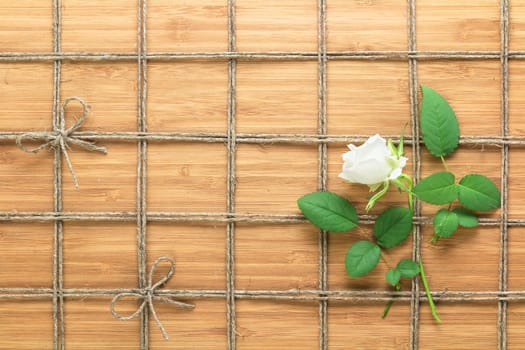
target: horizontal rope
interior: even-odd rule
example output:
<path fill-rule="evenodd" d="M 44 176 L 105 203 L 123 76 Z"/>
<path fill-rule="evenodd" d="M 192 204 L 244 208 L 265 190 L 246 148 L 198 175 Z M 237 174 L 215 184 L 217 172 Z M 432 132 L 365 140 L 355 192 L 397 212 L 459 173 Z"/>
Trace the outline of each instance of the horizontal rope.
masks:
<path fill-rule="evenodd" d="M 485 60 L 500 59 L 502 54 L 500 51 L 330 51 L 326 53 L 326 60 L 400 60 L 404 61 L 408 59 L 431 60 L 453 59 L 464 60 Z M 227 61 L 232 59 L 243 60 L 305 60 L 318 61 L 319 53 L 315 51 L 308 52 L 180 52 L 144 53 L 140 57 L 150 60 L 166 61 L 195 59 L 200 60 L 218 60 Z M 137 53 L 85 52 L 65 52 L 61 53 L 43 52 L 39 53 L 31 52 L 1 52 L 0 61 L 54 61 L 58 60 L 67 61 L 135 61 L 139 58 Z M 508 55 L 509 59 L 525 59 L 525 51 L 510 51 Z"/>
<path fill-rule="evenodd" d="M 194 222 L 227 223 L 231 222 L 244 223 L 265 223 L 282 224 L 287 223 L 291 224 L 306 223 L 308 222 L 304 216 L 299 214 L 244 213 L 226 213 L 170 212 L 146 212 L 147 221 L 158 222 Z M 121 221 L 132 222 L 137 220 L 137 212 L 64 212 L 0 212 L 0 221 Z M 501 225 L 501 219 L 479 218 L 479 226 L 497 226 Z M 372 225 L 377 218 L 377 215 L 359 215 L 359 224 Z M 427 216 L 413 217 L 413 222 L 416 224 L 428 225 L 432 223 L 433 218 Z M 515 219 L 508 219 L 507 224 L 510 226 L 525 226 L 525 219 L 519 218 Z"/>
<path fill-rule="evenodd" d="M 237 290 L 233 291 L 237 299 L 260 299 L 317 301 L 321 300 L 336 301 L 364 302 L 375 301 L 388 301 L 395 296 L 395 301 L 410 301 L 412 297 L 412 291 L 397 292 L 393 291 L 357 291 L 335 290 L 301 290 L 297 289 L 285 290 Z M 437 301 L 447 301 L 451 302 L 464 301 L 525 301 L 525 291 L 447 291 L 435 291 L 431 292 L 433 298 Z M 126 289 L 122 288 L 115 289 L 85 288 L 74 289 L 69 287 L 60 291 L 62 296 L 68 298 L 109 297 L 125 293 L 134 294 L 141 294 L 143 290 L 135 288 Z M 0 299 L 33 298 L 53 298 L 53 289 L 49 288 L 0 288 Z M 165 289 L 154 292 L 160 296 L 186 298 L 224 298 L 228 295 L 226 290 L 181 290 Z M 426 300 L 425 292 L 420 292 L 420 300 Z"/>
<path fill-rule="evenodd" d="M 131 141 L 129 142 L 142 141 L 153 141 L 164 142 L 168 141 L 191 142 L 222 143 L 227 143 L 228 137 L 226 133 L 197 133 L 175 132 L 133 132 L 76 132 L 71 134 L 71 137 L 82 140 Z M 350 136 L 306 134 L 264 134 L 238 133 L 236 136 L 236 143 L 248 143 L 252 144 L 279 143 L 321 144 L 326 143 L 340 144 L 351 143 L 358 143 L 366 141 L 370 135 L 354 135 Z M 492 146 L 515 145 L 525 145 L 525 136 L 507 136 L 503 137 L 499 136 L 480 135 L 478 136 L 461 136 L 459 143 L 462 145 L 487 145 Z M 0 132 L 0 142 L 15 140 L 19 137 L 27 134 L 27 130 L 22 132 Z M 395 142 L 399 142 L 399 135 L 383 135 L 384 138 L 391 139 Z M 404 144 L 409 145 L 414 144 L 409 135 L 405 135 Z M 424 142 L 420 139 L 420 143 Z"/>

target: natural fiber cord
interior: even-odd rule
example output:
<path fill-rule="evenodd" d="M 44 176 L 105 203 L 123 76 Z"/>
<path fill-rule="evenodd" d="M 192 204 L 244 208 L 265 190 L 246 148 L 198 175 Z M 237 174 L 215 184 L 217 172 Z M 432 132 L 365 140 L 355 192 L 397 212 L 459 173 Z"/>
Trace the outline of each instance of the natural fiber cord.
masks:
<path fill-rule="evenodd" d="M 502 206 L 500 218 L 480 219 L 480 225 L 500 228 L 499 282 L 497 291 L 435 291 L 431 294 L 436 301 L 447 302 L 498 303 L 497 325 L 498 349 L 507 349 L 507 309 L 509 301 L 525 301 L 525 291 L 508 291 L 508 231 L 511 226 L 525 226 L 525 219 L 508 219 L 509 145 L 525 146 L 525 136 L 510 136 L 508 119 L 509 83 L 509 60 L 525 60 L 525 51 L 509 51 L 509 0 L 500 0 L 501 51 L 417 51 L 416 0 L 407 0 L 408 10 L 407 51 L 332 52 L 327 50 L 327 0 L 317 0 L 317 52 L 239 52 L 236 45 L 235 0 L 228 0 L 228 52 L 147 52 L 147 0 L 137 0 L 137 53 L 97 53 L 63 52 L 61 46 L 62 0 L 53 0 L 53 51 L 41 53 L 18 52 L 0 53 L 0 62 L 53 61 L 53 129 L 48 132 L 0 132 L 0 142 L 16 142 L 19 148 L 27 152 L 36 152 L 49 146 L 54 150 L 54 172 L 53 211 L 33 212 L 0 212 L 0 221 L 26 222 L 45 221 L 54 223 L 52 288 L 0 288 L 0 299 L 51 299 L 53 304 L 53 346 L 55 350 L 65 350 L 64 298 L 114 297 L 108 308 L 116 318 L 123 320 L 140 319 L 140 349 L 149 349 L 148 319 L 150 314 L 166 339 L 168 334 L 155 310 L 154 301 L 166 302 L 190 309 L 193 304 L 176 301 L 170 298 L 219 298 L 226 301 L 227 348 L 233 350 L 237 347 L 237 329 L 236 300 L 241 299 L 308 301 L 319 304 L 319 350 L 329 349 L 328 316 L 332 302 L 385 302 L 396 296 L 396 301 L 410 304 L 409 349 L 419 349 L 420 318 L 419 304 L 428 299 L 415 280 L 410 291 L 396 292 L 349 290 L 331 290 L 328 281 L 328 232 L 319 232 L 319 264 L 317 288 L 307 290 L 238 290 L 235 284 L 235 254 L 236 224 L 241 223 L 305 223 L 305 218 L 300 215 L 253 214 L 236 212 L 236 157 L 238 144 L 270 144 L 285 143 L 318 145 L 318 190 L 326 190 L 328 179 L 328 145 L 362 142 L 368 139 L 367 135 L 328 135 L 327 130 L 327 78 L 328 62 L 338 60 L 376 60 L 408 62 L 411 134 L 404 142 L 412 146 L 413 176 L 417 181 L 421 176 L 421 141 L 418 117 L 418 62 L 433 60 L 500 60 L 501 67 L 501 135 L 461 136 L 460 145 L 489 145 L 501 148 L 501 180 Z M 236 78 L 238 61 L 317 61 L 318 122 L 316 134 L 238 133 L 236 119 Z M 147 120 L 148 76 L 147 67 L 149 61 L 174 61 L 181 60 L 214 60 L 228 62 L 227 132 L 221 133 L 149 132 Z M 153 142 L 189 142 L 225 144 L 227 151 L 226 212 L 152 212 L 147 209 L 147 161 L 148 145 Z M 137 288 L 98 289 L 94 288 L 63 288 L 63 224 L 67 221 L 119 221 L 136 223 L 138 270 Z M 131 212 L 63 212 L 62 175 L 63 160 L 77 185 L 77 177 L 67 151 L 69 145 L 76 145 L 90 151 L 105 152 L 105 148 L 96 145 L 91 141 L 121 141 L 137 143 L 136 210 Z M 226 223 L 226 288 L 219 290 L 168 290 L 159 288 L 173 275 L 175 262 L 168 257 L 159 257 L 153 264 L 148 275 L 147 256 L 147 223 L 160 222 Z M 71 97 L 60 104 L 61 67 L 63 61 L 133 61 L 137 63 L 137 130 L 133 132 L 102 132 L 78 131 L 87 116 L 87 107 L 81 98 Z M 412 259 L 421 258 L 422 227 L 431 223 L 431 218 L 422 215 L 420 203 L 416 202 Z M 83 107 L 82 116 L 69 128 L 65 127 L 64 110 L 70 101 L 78 101 Z M 116 303 L 123 297 L 138 298 L 137 310 L 130 315 L 124 317 L 115 310 Z M 163 262 L 170 264 L 169 274 L 153 284 L 153 275 L 157 265 Z M 360 215 L 359 223 L 374 224 L 376 215 Z M 26 147 L 26 141 L 38 141 L 43 143 L 35 148 Z M 175 334 L 172 341 L 185 341 Z M 390 135 L 394 141 L 400 140 L 397 135 Z"/>

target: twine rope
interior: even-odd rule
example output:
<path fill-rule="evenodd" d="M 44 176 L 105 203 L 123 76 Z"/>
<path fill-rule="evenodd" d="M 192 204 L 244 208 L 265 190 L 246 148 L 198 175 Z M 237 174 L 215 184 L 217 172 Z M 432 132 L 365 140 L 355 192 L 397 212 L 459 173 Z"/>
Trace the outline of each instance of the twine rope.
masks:
<path fill-rule="evenodd" d="M 408 64 L 409 90 L 411 128 L 413 164 L 412 172 L 414 181 L 417 183 L 421 175 L 421 163 L 420 161 L 421 153 L 419 129 L 419 123 L 418 114 L 419 110 L 418 101 L 418 87 L 417 60 L 413 57 L 408 57 Z M 410 311 L 410 323 L 409 346 L 410 350 L 417 350 L 419 346 L 420 314 L 420 304 L 421 300 L 420 285 L 420 279 L 417 277 L 412 280 Z M 409 51 L 417 51 L 416 20 L 416 0 L 408 0 L 407 9 L 407 29 L 407 42 Z M 412 259 L 418 262 L 421 258 L 421 225 L 417 222 L 413 223 Z M 421 202 L 415 197 L 414 204 L 414 215 L 417 217 L 421 215 Z"/>
<path fill-rule="evenodd" d="M 318 24 L 317 33 L 318 59 L 317 65 L 318 109 L 318 123 L 317 132 L 322 137 L 327 134 L 327 128 L 328 124 L 327 115 L 327 56 L 326 52 L 327 32 L 326 0 L 317 0 L 317 20 Z M 319 289 L 323 291 L 328 289 L 328 232 L 320 229 L 318 238 L 319 256 L 318 271 L 319 281 L 318 283 Z M 325 143 L 318 143 L 318 172 L 317 179 L 319 191 L 326 191 L 328 183 L 328 145 Z M 328 300 L 319 300 L 319 350 L 328 350 Z"/>
<path fill-rule="evenodd" d="M 147 218 L 146 214 L 147 206 L 147 150 L 148 144 L 147 140 L 142 140 L 137 143 L 137 169 L 136 192 L 136 202 L 137 214 L 136 219 L 138 283 L 140 288 L 145 288 L 147 284 L 147 238 Z M 147 133 L 147 103 L 146 105 L 148 84 L 147 73 L 147 60 L 144 55 L 147 53 L 147 0 L 138 0 L 137 3 L 137 75 L 137 127 L 139 132 L 143 133 Z M 145 350 L 149 349 L 149 331 L 148 312 L 140 313 L 140 349 Z M 149 309 L 148 304 L 145 304 L 144 308 Z"/>
<path fill-rule="evenodd" d="M 432 292 L 435 299 L 450 302 L 498 301 L 498 348 L 506 349 L 506 319 L 507 301 L 525 301 L 525 291 L 507 291 L 507 252 L 508 226 L 525 226 L 525 219 L 508 219 L 507 211 L 508 179 L 508 153 L 510 145 L 525 146 L 525 136 L 508 136 L 508 61 L 525 59 L 525 51 L 508 51 L 508 0 L 501 0 L 501 30 L 502 48 L 498 51 L 418 51 L 416 47 L 415 16 L 415 0 L 409 0 L 408 50 L 404 51 L 326 52 L 326 38 L 320 38 L 318 50 L 310 52 L 235 52 L 235 0 L 228 0 L 229 52 L 148 53 L 146 49 L 146 0 L 138 0 L 138 53 L 85 53 L 63 52 L 60 45 L 61 19 L 61 0 L 53 0 L 53 20 L 54 45 L 52 53 L 0 53 L 0 61 L 54 61 L 53 127 L 57 130 L 60 123 L 59 102 L 61 62 L 66 61 L 138 61 L 138 115 L 139 129 L 135 132 L 71 132 L 68 137 L 81 140 L 139 141 L 137 180 L 137 212 L 75 213 L 63 212 L 60 165 L 62 156 L 67 161 L 68 142 L 64 134 L 40 138 L 47 143 L 61 137 L 65 142 L 58 141 L 55 151 L 54 199 L 55 207 L 53 212 L 0 212 L 0 221 L 55 221 L 53 256 L 53 288 L 0 288 L 0 298 L 53 298 L 54 349 L 64 349 L 63 297 L 81 297 L 114 296 L 120 293 L 136 293 L 129 296 L 140 298 L 142 312 L 136 315 L 141 318 L 141 349 L 148 349 L 147 317 L 153 308 L 147 300 L 148 284 L 144 282 L 146 254 L 146 222 L 151 221 L 174 222 L 209 222 L 228 223 L 227 242 L 227 265 L 230 273 L 226 290 L 209 291 L 161 290 L 157 287 L 150 295 L 159 297 L 226 298 L 228 309 L 228 347 L 235 350 L 235 299 L 305 300 L 320 301 L 322 306 L 328 301 L 366 302 L 387 301 L 393 296 L 398 296 L 397 301 L 411 302 L 411 324 L 410 349 L 418 349 L 419 317 L 419 303 L 427 297 L 416 288 L 409 292 L 357 291 L 332 291 L 322 286 L 316 290 L 298 290 L 278 291 L 274 290 L 246 291 L 234 289 L 234 263 L 235 223 L 301 223 L 306 221 L 301 215 L 246 214 L 235 212 L 235 146 L 240 143 L 266 144 L 289 143 L 321 145 L 320 150 L 330 144 L 365 141 L 368 135 L 328 135 L 322 129 L 325 116 L 319 111 L 320 127 L 316 135 L 294 134 L 244 134 L 235 132 L 235 63 L 244 60 L 277 61 L 282 60 L 305 61 L 318 61 L 320 79 L 318 94 L 320 101 L 326 93 L 325 86 L 326 62 L 332 60 L 360 60 L 409 61 L 410 100 L 413 136 L 405 140 L 406 144 L 411 144 L 418 149 L 421 142 L 415 117 L 417 113 L 417 62 L 433 60 L 500 60 L 502 65 L 502 136 L 462 136 L 460 143 L 464 145 L 491 145 L 502 148 L 502 211 L 500 219 L 484 219 L 481 224 L 501 227 L 499 290 L 483 292 L 472 291 L 444 292 Z M 194 60 L 229 61 L 228 133 L 210 133 L 148 132 L 146 125 L 146 104 L 147 92 L 146 65 L 149 60 L 167 61 Z M 227 199 L 231 202 L 226 213 L 159 213 L 146 211 L 146 163 L 147 145 L 149 141 L 168 142 L 210 142 L 227 144 L 229 162 Z M 122 221 L 137 221 L 137 234 L 139 253 L 139 289 L 65 289 L 62 284 L 62 254 L 63 224 L 65 220 Z M 428 224 L 430 219 L 416 215 L 416 231 L 413 253 L 420 251 L 420 225 Z M 0 141 L 15 140 L 25 133 L 0 132 Z M 320 324 L 320 349 L 327 347 L 326 327 Z M 320 264 L 325 264 L 324 256 L 327 244 L 326 237 L 320 240 Z M 317 12 L 320 18 L 318 36 L 324 30 L 326 13 Z M 360 216 L 360 223 L 371 224 L 377 219 L 372 216 Z M 419 151 L 415 150 L 414 173 L 419 173 Z M 320 280 L 326 277 L 326 269 L 320 265 Z M 320 309 L 321 323 L 327 313 Z M 326 108 L 325 102 L 319 102 L 319 108 Z M 319 5 L 327 1 L 318 0 Z"/>
<path fill-rule="evenodd" d="M 229 217 L 235 214 L 236 176 L 236 158 L 237 144 L 236 121 L 236 82 L 237 62 L 235 58 L 228 60 L 228 89 L 227 112 L 227 138 L 225 141 L 227 152 L 227 158 L 226 209 Z M 237 323 L 235 285 L 235 244 L 236 228 L 235 223 L 233 221 L 226 223 L 226 306 L 227 338 L 227 347 L 232 350 L 236 349 L 237 331 Z M 235 17 L 236 4 L 235 0 L 227 0 L 228 18 L 228 51 L 232 53 L 236 51 L 236 26 Z"/>
<path fill-rule="evenodd" d="M 167 340 L 169 339 L 168 333 L 159 318 L 154 305 L 154 301 L 159 301 L 177 306 L 183 308 L 194 308 L 193 304 L 186 303 L 174 300 L 159 294 L 158 289 L 162 287 L 165 283 L 171 279 L 175 271 L 175 266 L 174 262 L 170 257 L 162 256 L 155 260 L 151 268 L 148 278 L 148 284 L 139 292 L 121 292 L 112 299 L 110 306 L 110 310 L 114 317 L 119 320 L 131 320 L 143 314 L 146 309 L 150 312 L 161 332 L 164 339 Z M 129 315 L 123 315 L 116 310 L 116 305 L 120 299 L 125 298 L 126 297 L 133 297 L 142 301 L 136 311 Z M 153 282 L 154 275 L 158 265 L 163 262 L 167 262 L 169 265 L 169 270 L 161 279 L 154 283 Z"/>
<path fill-rule="evenodd" d="M 45 148 L 57 149 L 61 151 L 68 169 L 73 179 L 75 188 L 79 187 L 78 179 L 73 167 L 68 151 L 70 144 L 78 146 L 88 151 L 95 152 L 108 153 L 105 147 L 98 146 L 93 142 L 81 139 L 72 134 L 79 129 L 86 120 L 88 113 L 88 108 L 84 100 L 75 96 L 67 98 L 60 107 L 58 126 L 55 131 L 33 132 L 24 133 L 16 137 L 16 144 L 19 149 L 28 153 L 36 153 Z M 65 115 L 65 109 L 72 100 L 78 102 L 82 107 L 82 114 L 71 127 L 66 128 Z M 41 145 L 31 148 L 25 146 L 24 142 L 41 141 L 45 141 Z"/>
<path fill-rule="evenodd" d="M 498 289 L 503 292 L 507 292 L 508 287 L 508 203 L 509 161 L 509 145 L 503 145 L 501 149 L 501 188 L 500 235 L 499 248 L 500 254 L 498 272 Z M 501 134 L 504 139 L 509 133 L 509 40 L 510 33 L 509 26 L 509 0 L 500 0 L 500 60 L 501 92 L 501 110 L 500 114 L 501 124 Z M 507 322 L 508 304 L 507 300 L 498 300 L 498 319 L 497 323 L 498 331 L 498 350 L 503 350 L 507 349 L 507 335 L 508 331 Z"/>

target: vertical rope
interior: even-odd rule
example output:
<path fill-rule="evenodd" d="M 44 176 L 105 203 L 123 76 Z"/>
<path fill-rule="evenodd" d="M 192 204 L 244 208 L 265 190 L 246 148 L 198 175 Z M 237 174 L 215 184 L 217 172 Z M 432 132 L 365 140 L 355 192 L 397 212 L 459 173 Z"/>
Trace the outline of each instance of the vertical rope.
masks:
<path fill-rule="evenodd" d="M 498 287 L 499 291 L 506 292 L 508 288 L 507 277 L 508 279 L 508 189 L 509 167 L 509 145 L 505 143 L 501 149 L 501 213 L 500 236 L 500 253 L 499 270 Z M 508 135 L 508 106 L 509 94 L 508 90 L 509 72 L 508 60 L 509 50 L 509 0 L 501 0 L 500 5 L 501 14 L 500 25 L 501 51 L 501 132 L 503 139 Z M 504 300 L 498 300 L 498 350 L 505 350 L 507 347 L 507 314 L 508 302 Z"/>
<path fill-rule="evenodd" d="M 57 219 L 54 224 L 53 249 L 53 273 L 52 277 L 53 295 L 53 341 L 55 350 L 63 350 L 65 347 L 64 331 L 63 284 L 63 221 Z M 54 153 L 53 188 L 53 204 L 55 213 L 63 211 L 62 178 L 62 154 L 60 148 L 55 148 Z M 60 91 L 61 69 L 61 59 L 54 60 L 53 75 L 53 130 L 56 131 L 63 127 L 60 115 Z M 61 54 L 61 0 L 53 0 L 53 52 L 57 54 Z"/>
<path fill-rule="evenodd" d="M 326 45 L 326 0 L 318 0 L 318 98 L 318 135 L 326 135 L 327 131 L 326 98 L 327 91 L 326 74 L 327 68 Z M 328 232 L 321 230 L 319 233 L 319 289 L 323 291 L 328 289 Z M 328 349 L 328 300 L 321 300 L 319 303 L 319 348 L 322 350 Z M 318 190 L 323 191 L 327 190 L 327 143 L 320 143 L 318 147 Z"/>
<path fill-rule="evenodd" d="M 237 63 L 235 57 L 228 60 L 228 101 L 227 140 L 227 213 L 231 214 L 235 213 L 236 170 L 236 69 Z M 228 349 L 232 350 L 236 348 L 236 318 L 235 295 L 235 222 L 228 222 L 226 229 L 226 275 L 227 329 L 227 339 Z M 228 0 L 228 52 L 236 52 L 235 0 Z"/>
<path fill-rule="evenodd" d="M 415 182 L 419 181 L 421 170 L 421 153 L 419 141 L 420 138 L 418 112 L 419 114 L 418 96 L 417 59 L 409 56 L 408 60 L 409 70 L 409 88 L 412 142 L 413 176 Z M 417 277 L 412 283 L 412 296 L 410 314 L 410 338 L 409 342 L 411 350 L 418 350 L 419 342 L 419 336 L 420 296 L 419 280 Z M 416 0 L 408 0 L 408 53 L 417 51 L 416 20 Z M 415 223 L 413 230 L 413 241 L 412 256 L 413 260 L 419 260 L 421 256 L 421 223 Z M 416 197 L 414 204 L 414 216 L 418 218 L 421 214 L 421 206 Z"/>
<path fill-rule="evenodd" d="M 146 239 L 147 221 L 146 208 L 147 158 L 147 140 L 142 140 L 138 142 L 137 158 L 137 185 L 136 192 L 137 200 L 137 218 L 138 270 L 139 286 L 141 289 L 147 287 L 147 258 Z M 147 132 L 146 109 L 147 87 L 147 61 L 146 57 L 147 51 L 146 29 L 147 7 L 146 0 L 138 0 L 138 15 L 137 44 L 138 58 L 137 63 L 138 67 L 137 76 L 137 120 L 139 132 Z M 145 305 L 146 310 L 141 314 L 140 323 L 140 348 L 144 350 L 149 349 L 149 323 L 148 325 L 149 306 Z"/>

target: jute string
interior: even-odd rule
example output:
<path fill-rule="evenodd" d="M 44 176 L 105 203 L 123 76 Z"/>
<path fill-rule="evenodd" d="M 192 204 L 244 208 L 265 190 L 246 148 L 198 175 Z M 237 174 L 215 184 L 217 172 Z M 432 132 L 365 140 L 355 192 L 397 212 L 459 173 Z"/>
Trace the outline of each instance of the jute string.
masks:
<path fill-rule="evenodd" d="M 326 52 L 327 61 L 336 60 L 371 60 L 406 61 L 411 58 L 420 61 L 467 60 L 499 60 L 501 56 L 501 51 L 422 51 L 393 51 L 385 50 L 381 51 L 348 51 Z M 203 60 L 228 61 L 232 59 L 243 61 L 318 61 L 318 52 L 310 52 L 182 52 L 148 53 L 140 56 L 149 61 Z M 135 53 L 82 52 L 41 53 L 23 52 L 0 53 L 0 61 L 18 62 L 73 61 L 135 61 L 139 58 Z M 519 60 L 525 59 L 525 51 L 508 51 L 508 59 Z"/>
<path fill-rule="evenodd" d="M 287 143 L 317 146 L 319 158 L 318 189 L 327 189 L 327 148 L 333 144 L 364 142 L 370 135 L 327 135 L 326 97 L 327 93 L 327 62 L 334 60 L 359 60 L 408 61 L 411 126 L 411 135 L 405 139 L 405 144 L 413 146 L 413 174 L 416 179 L 420 177 L 421 138 L 419 134 L 417 94 L 418 90 L 417 65 L 418 61 L 455 60 L 500 60 L 502 84 L 501 135 L 461 136 L 461 145 L 500 147 L 502 156 L 502 207 L 500 219 L 481 219 L 481 225 L 500 227 L 500 262 L 498 291 L 433 291 L 432 296 L 439 302 L 498 302 L 498 349 L 507 349 L 507 302 L 525 300 L 525 291 L 507 291 L 508 259 L 508 227 L 525 225 L 525 219 L 508 219 L 508 146 L 525 146 L 525 136 L 511 136 L 508 132 L 508 61 L 525 59 L 525 51 L 509 51 L 509 0 L 501 0 L 501 51 L 418 51 L 416 44 L 416 11 L 415 0 L 408 0 L 408 46 L 406 51 L 329 52 L 326 46 L 326 0 L 318 0 L 318 50 L 309 52 L 240 52 L 236 50 L 235 0 L 228 0 L 228 52 L 148 52 L 146 36 L 147 0 L 138 0 L 137 53 L 98 53 L 62 52 L 61 47 L 61 0 L 53 0 L 53 52 L 39 53 L 16 52 L 0 54 L 0 61 L 50 61 L 54 62 L 53 129 L 49 133 L 0 132 L 0 142 L 16 141 L 22 150 L 31 151 L 23 142 L 32 141 L 44 141 L 32 151 L 49 147 L 54 148 L 54 208 L 52 212 L 0 212 L 0 221 L 24 222 L 50 221 L 55 223 L 53 245 L 53 277 L 52 288 L 0 288 L 0 298 L 51 298 L 53 302 L 53 319 L 54 349 L 65 349 L 63 298 L 114 297 L 110 307 L 115 312 L 115 305 L 123 296 L 136 297 L 138 301 L 137 311 L 131 314 L 140 319 L 140 349 L 149 348 L 148 318 L 150 313 L 164 337 L 167 333 L 156 312 L 152 301 L 165 301 L 159 298 L 220 298 L 227 301 L 227 340 L 229 349 L 236 349 L 236 299 L 308 301 L 319 303 L 319 349 L 328 349 L 328 302 L 386 302 L 396 295 L 396 301 L 410 303 L 410 349 L 419 349 L 419 304 L 427 299 L 416 281 L 410 291 L 397 292 L 375 291 L 331 291 L 327 282 L 327 259 L 328 235 L 321 231 L 319 235 L 319 284 L 316 290 L 239 290 L 235 288 L 235 223 L 270 224 L 286 223 L 295 224 L 307 222 L 304 217 L 296 214 L 278 215 L 269 213 L 251 214 L 235 212 L 236 148 L 240 143 L 263 144 Z M 274 61 L 285 60 L 318 62 L 318 134 L 263 134 L 237 133 L 236 128 L 236 79 L 237 61 Z M 149 132 L 147 128 L 147 61 L 178 61 L 183 60 L 212 60 L 228 62 L 228 126 L 227 133 Z M 147 176 L 147 145 L 151 142 L 201 142 L 223 143 L 228 150 L 227 173 L 227 207 L 225 212 L 213 213 L 167 212 L 148 212 L 146 204 Z M 65 128 L 64 111 L 67 100 L 60 106 L 60 88 L 61 64 L 65 61 L 137 61 L 137 80 L 138 130 L 128 132 L 101 132 L 79 131 L 82 121 L 77 121 L 71 128 Z M 161 290 L 162 283 L 153 283 L 152 277 L 156 263 L 147 274 L 147 222 L 188 222 L 201 225 L 221 223 L 226 226 L 226 288 L 222 290 Z M 67 221 L 128 221 L 137 223 L 138 289 L 63 288 L 63 224 Z M 64 212 L 62 204 L 62 159 L 78 185 L 67 150 L 69 145 L 77 145 L 89 151 L 102 151 L 103 147 L 94 146 L 92 140 L 137 142 L 137 204 L 135 212 Z M 419 258 L 421 251 L 421 226 L 431 224 L 431 218 L 422 216 L 419 203 L 416 207 L 413 247 L 413 258 Z M 377 218 L 372 215 L 360 215 L 360 224 L 371 225 Z M 384 135 L 398 141 L 398 135 Z"/>
<path fill-rule="evenodd" d="M 326 107 L 327 91 L 327 64 L 326 47 L 327 35 L 326 0 L 318 0 L 317 5 L 318 28 L 317 32 L 318 50 L 318 128 L 318 135 L 322 137 L 327 134 L 327 111 Z M 323 291 L 328 289 L 328 232 L 320 229 L 319 236 L 319 262 L 318 266 L 319 284 L 319 289 Z M 318 191 L 327 191 L 327 186 L 328 178 L 327 174 L 328 170 L 328 145 L 325 143 L 318 143 Z M 327 300 L 320 300 L 319 307 L 319 348 L 322 350 L 328 350 L 328 304 Z"/>
<path fill-rule="evenodd" d="M 194 305 L 174 300 L 167 297 L 163 296 L 158 293 L 158 288 L 162 287 L 173 275 L 175 271 L 175 265 L 172 259 L 168 257 L 162 256 L 155 260 L 151 268 L 148 278 L 148 284 L 139 292 L 134 291 L 124 292 L 120 292 L 113 297 L 110 306 L 110 310 L 114 317 L 120 320 L 130 320 L 142 315 L 149 310 L 161 332 L 164 339 L 168 341 L 169 337 L 168 334 L 158 316 L 153 301 L 159 301 L 175 305 L 184 308 L 194 308 Z M 116 311 L 116 305 L 120 299 L 130 297 L 136 298 L 140 300 L 140 305 L 136 311 L 129 315 L 123 315 Z M 169 265 L 169 270 L 166 275 L 153 284 L 154 275 L 158 265 L 163 262 L 167 262 Z"/>
<path fill-rule="evenodd" d="M 62 154 L 68 169 L 72 176 L 75 188 L 79 188 L 79 182 L 72 165 L 70 157 L 68 153 L 69 144 L 73 144 L 89 151 L 95 151 L 103 153 L 107 153 L 107 149 L 96 145 L 92 142 L 74 137 L 73 133 L 81 127 L 88 115 L 88 109 L 86 103 L 79 97 L 74 96 L 66 99 L 60 108 L 58 124 L 54 131 L 50 132 L 31 132 L 22 134 L 17 136 L 16 141 L 18 148 L 25 152 L 32 153 L 36 153 L 45 148 L 58 149 Z M 65 109 L 71 101 L 77 101 L 82 107 L 82 114 L 71 127 L 66 129 L 65 114 Z M 29 141 L 46 141 L 37 147 L 27 148 L 23 142 Z"/>
<path fill-rule="evenodd" d="M 136 186 L 137 230 L 137 241 L 138 283 L 140 288 L 146 288 L 147 282 L 147 249 L 146 245 L 147 241 L 147 218 L 146 214 L 147 206 L 146 196 L 147 184 L 147 140 L 140 140 L 137 146 L 137 182 Z M 146 110 L 147 88 L 147 60 L 144 56 L 147 52 L 147 34 L 146 30 L 147 14 L 147 4 L 146 0 L 138 0 L 137 23 L 137 48 L 138 52 L 137 57 L 137 120 L 138 132 L 147 133 L 147 115 Z M 148 321 L 149 305 L 145 303 L 144 307 L 146 310 L 140 314 L 140 349 L 145 350 L 149 349 L 149 325 Z"/>
<path fill-rule="evenodd" d="M 53 271 L 52 275 L 53 295 L 53 314 L 54 350 L 65 350 L 64 300 L 62 292 L 63 286 L 63 222 L 59 220 L 54 222 L 53 249 Z M 63 211 L 62 180 L 62 149 L 58 147 L 54 147 L 53 190 L 53 204 L 55 213 Z M 63 122 L 60 111 L 60 92 L 61 72 L 62 62 L 59 60 L 55 60 L 53 66 L 53 131 L 58 132 L 62 130 Z M 61 41 L 62 7 L 61 0 L 53 0 L 53 51 L 56 54 L 61 52 Z"/>
<path fill-rule="evenodd" d="M 413 167 L 412 170 L 415 183 L 419 181 L 421 174 L 421 165 L 420 161 L 421 153 L 419 129 L 418 83 L 417 70 L 417 60 L 413 57 L 408 57 L 409 94 L 411 122 L 412 150 Z M 411 350 L 416 350 L 419 346 L 419 327 L 420 305 L 421 300 L 420 291 L 420 280 L 417 276 L 412 282 L 412 288 L 410 314 L 410 327 L 409 346 Z M 408 30 L 407 42 L 409 51 L 417 51 L 416 38 L 416 0 L 408 0 L 408 12 L 407 16 L 408 20 L 407 26 Z M 413 234 L 412 259 L 415 261 L 422 259 L 421 245 L 421 226 L 416 222 L 413 226 Z M 421 215 L 421 203 L 416 197 L 414 200 L 414 214 L 416 217 Z"/>
<path fill-rule="evenodd" d="M 499 270 L 498 287 L 499 291 L 506 292 L 508 287 L 508 204 L 509 158 L 509 145 L 504 145 L 501 149 L 501 206 L 500 217 L 501 221 L 500 230 L 500 253 Z M 509 0 L 500 0 L 500 25 L 501 55 L 500 59 L 501 67 L 501 110 L 500 114 L 501 120 L 501 135 L 504 139 L 508 134 L 509 130 L 508 124 L 509 82 L 509 23 Z M 508 300 L 498 300 L 498 350 L 503 350 L 507 349 L 507 318 Z"/>
<path fill-rule="evenodd" d="M 227 137 L 226 141 L 227 155 L 227 173 L 226 196 L 226 209 L 229 217 L 233 216 L 235 212 L 236 176 L 236 156 L 237 144 L 236 121 L 236 75 L 237 63 L 234 57 L 228 61 L 228 91 L 227 114 Z M 236 349 L 237 333 L 237 324 L 235 290 L 235 235 L 236 231 L 235 222 L 231 221 L 226 224 L 226 300 L 227 312 L 226 316 L 227 326 L 227 347 L 232 350 Z M 231 54 L 236 51 L 236 45 L 235 0 L 228 0 L 227 4 L 228 8 L 228 50 Z"/>

